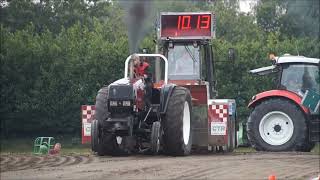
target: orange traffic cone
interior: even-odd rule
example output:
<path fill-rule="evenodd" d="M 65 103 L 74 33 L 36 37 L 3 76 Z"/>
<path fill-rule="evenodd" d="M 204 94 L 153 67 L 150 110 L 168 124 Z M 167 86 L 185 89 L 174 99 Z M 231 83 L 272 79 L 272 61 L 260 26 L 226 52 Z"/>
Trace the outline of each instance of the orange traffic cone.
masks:
<path fill-rule="evenodd" d="M 276 176 L 274 175 L 270 175 L 268 178 L 268 180 L 276 180 Z"/>

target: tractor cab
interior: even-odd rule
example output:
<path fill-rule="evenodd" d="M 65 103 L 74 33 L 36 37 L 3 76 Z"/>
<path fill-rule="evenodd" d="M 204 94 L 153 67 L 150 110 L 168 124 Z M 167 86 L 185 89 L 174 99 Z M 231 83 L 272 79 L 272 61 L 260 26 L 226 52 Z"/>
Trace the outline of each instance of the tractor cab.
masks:
<path fill-rule="evenodd" d="M 225 150 L 232 151 L 236 145 L 235 138 L 235 119 L 236 105 L 234 99 L 215 99 L 217 92 L 215 88 L 216 81 L 215 72 L 213 50 L 211 41 L 215 38 L 216 26 L 216 21 L 215 14 L 211 12 L 165 12 L 160 14 L 160 22 L 157 33 L 158 37 L 158 51 L 166 57 L 168 61 L 168 84 L 172 84 L 176 86 L 181 86 L 189 90 L 191 94 L 192 104 L 192 134 L 193 146 L 217 149 L 221 148 Z M 161 87 L 161 82 L 155 83 L 155 87 Z M 234 56 L 234 51 L 230 51 L 230 56 Z"/>
<path fill-rule="evenodd" d="M 158 51 L 167 57 L 169 66 L 168 67 L 168 81 L 175 84 L 184 85 L 202 85 L 207 84 L 209 87 L 209 94 L 208 98 L 214 97 L 214 80 L 213 53 L 211 45 L 211 39 L 215 38 L 215 14 L 210 12 L 201 12 L 197 13 L 191 12 L 166 12 L 160 14 L 159 26 L 157 34 L 158 36 Z"/>
<path fill-rule="evenodd" d="M 253 74 L 266 75 L 272 73 L 277 73 L 276 77 L 277 77 L 276 85 L 277 89 L 282 90 L 286 90 L 292 92 L 301 96 L 303 96 L 307 90 L 318 92 L 320 91 L 319 86 L 319 60 L 312 58 L 308 58 L 301 56 L 294 56 L 286 55 L 276 59 L 272 66 L 265 67 L 249 71 Z"/>
<path fill-rule="evenodd" d="M 168 72 L 168 78 L 172 80 L 199 80 L 200 78 L 200 50 L 199 46 L 195 43 L 196 44 L 175 44 L 175 46 L 174 47 L 172 42 L 172 47 L 168 48 L 166 54 L 168 58 L 169 64 L 170 64 Z"/>

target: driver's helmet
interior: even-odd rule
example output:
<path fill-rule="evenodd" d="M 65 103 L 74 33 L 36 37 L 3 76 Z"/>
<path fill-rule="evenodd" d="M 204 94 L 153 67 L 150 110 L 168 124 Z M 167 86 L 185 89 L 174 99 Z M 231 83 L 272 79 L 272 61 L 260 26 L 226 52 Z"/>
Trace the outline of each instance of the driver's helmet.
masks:
<path fill-rule="evenodd" d="M 131 60 L 140 59 L 140 57 L 136 54 L 132 54 L 131 56 Z"/>

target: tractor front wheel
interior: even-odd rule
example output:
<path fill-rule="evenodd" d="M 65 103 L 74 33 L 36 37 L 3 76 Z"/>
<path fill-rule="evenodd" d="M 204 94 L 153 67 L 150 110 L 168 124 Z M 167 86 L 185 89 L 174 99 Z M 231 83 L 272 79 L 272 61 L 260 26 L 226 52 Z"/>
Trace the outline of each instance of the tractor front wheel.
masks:
<path fill-rule="evenodd" d="M 108 155 L 118 155 L 122 153 L 118 145 L 122 143 L 122 141 L 120 142 L 121 137 L 116 137 L 113 135 L 104 131 L 103 128 L 105 122 L 109 117 L 109 113 L 107 104 L 108 94 L 108 88 L 109 87 L 105 86 L 99 90 L 96 97 L 95 109 L 95 119 L 92 124 L 92 127 L 95 127 L 92 132 L 92 136 L 93 134 L 95 135 L 91 137 L 92 141 L 92 150 L 96 152 L 99 156 Z M 119 143 L 117 143 L 117 139 Z"/>
<path fill-rule="evenodd" d="M 109 155 L 114 156 L 118 156 L 125 155 L 129 154 L 129 152 L 126 148 L 125 150 L 126 141 L 126 137 L 115 136 L 115 135 L 103 133 L 103 134 L 100 135 L 97 150 L 97 154 L 100 156 Z"/>
<path fill-rule="evenodd" d="M 91 148 L 93 152 L 97 152 L 98 140 L 99 136 L 98 131 L 98 122 L 97 120 L 93 120 L 91 123 Z"/>
<path fill-rule="evenodd" d="M 153 122 L 151 134 L 151 153 L 154 154 L 158 154 L 160 148 L 161 136 L 161 125 L 159 121 L 155 121 L 157 122 Z"/>
<path fill-rule="evenodd" d="M 305 143 L 308 139 L 307 121 L 306 120 L 303 113 L 296 104 L 288 100 L 280 98 L 266 100 L 256 106 L 251 113 L 247 123 L 247 128 L 248 138 L 250 142 L 256 150 L 261 151 L 291 151 L 293 150 L 300 151 L 305 147 Z"/>

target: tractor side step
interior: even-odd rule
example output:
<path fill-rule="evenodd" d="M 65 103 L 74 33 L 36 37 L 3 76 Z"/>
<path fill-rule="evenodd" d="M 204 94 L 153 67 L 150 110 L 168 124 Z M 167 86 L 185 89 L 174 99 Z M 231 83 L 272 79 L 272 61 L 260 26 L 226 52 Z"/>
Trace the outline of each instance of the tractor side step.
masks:
<path fill-rule="evenodd" d="M 310 121 L 309 137 L 311 142 L 320 142 L 320 121 L 319 117 L 315 118 L 312 118 Z"/>

